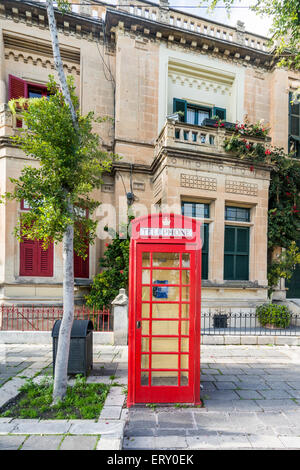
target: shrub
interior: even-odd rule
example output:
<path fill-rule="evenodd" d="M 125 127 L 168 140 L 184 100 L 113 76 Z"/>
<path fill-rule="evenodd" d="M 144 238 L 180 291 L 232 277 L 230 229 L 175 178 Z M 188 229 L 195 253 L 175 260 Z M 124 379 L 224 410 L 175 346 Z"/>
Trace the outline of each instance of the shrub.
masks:
<path fill-rule="evenodd" d="M 264 304 L 256 308 L 256 314 L 258 318 L 261 325 L 264 326 L 268 325 L 272 325 L 279 328 L 287 328 L 290 324 L 290 312 L 286 306 L 273 304 Z"/>

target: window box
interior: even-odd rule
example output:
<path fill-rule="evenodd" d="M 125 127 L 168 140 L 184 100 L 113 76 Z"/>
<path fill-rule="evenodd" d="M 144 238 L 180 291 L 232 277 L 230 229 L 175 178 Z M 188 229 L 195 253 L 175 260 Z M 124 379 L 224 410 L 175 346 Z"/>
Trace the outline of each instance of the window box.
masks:
<path fill-rule="evenodd" d="M 216 124 L 218 124 L 218 120 L 217 119 L 205 118 L 202 124 L 204 126 L 216 127 Z M 235 124 L 230 122 L 225 121 L 224 124 L 224 128 L 228 129 L 233 130 L 235 129 Z"/>

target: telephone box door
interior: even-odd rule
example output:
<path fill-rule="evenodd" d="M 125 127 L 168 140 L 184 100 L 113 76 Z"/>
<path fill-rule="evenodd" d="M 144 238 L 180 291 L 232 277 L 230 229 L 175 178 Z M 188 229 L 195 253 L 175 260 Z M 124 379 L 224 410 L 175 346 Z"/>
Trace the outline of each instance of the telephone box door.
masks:
<path fill-rule="evenodd" d="M 196 390 L 200 390 L 199 360 L 195 357 L 199 352 L 199 344 L 195 344 L 195 340 L 200 342 L 200 336 L 195 336 L 196 329 L 200 330 L 200 326 L 196 324 L 196 305 L 197 299 L 195 278 L 197 269 L 196 264 L 197 250 L 186 250 L 184 244 L 148 244 L 137 245 L 137 263 L 136 298 L 135 371 L 135 401 L 142 403 L 156 403 L 181 402 L 200 403 L 200 397 Z M 199 384 L 195 386 L 197 380 Z"/>

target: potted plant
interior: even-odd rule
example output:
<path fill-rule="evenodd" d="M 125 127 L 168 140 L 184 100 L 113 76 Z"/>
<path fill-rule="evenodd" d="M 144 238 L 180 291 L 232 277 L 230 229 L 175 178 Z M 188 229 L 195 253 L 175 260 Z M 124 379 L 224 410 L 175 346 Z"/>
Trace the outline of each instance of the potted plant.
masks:
<path fill-rule="evenodd" d="M 219 116 L 215 115 L 209 118 L 205 118 L 202 123 L 202 125 L 207 126 L 215 127 L 217 128 L 222 127 L 227 129 L 231 129 L 234 130 L 235 128 L 235 124 L 221 119 Z"/>
<path fill-rule="evenodd" d="M 267 328 L 276 329 L 280 328 L 281 329 L 289 327 L 291 318 L 291 315 L 287 307 L 283 305 L 279 305 L 271 303 L 267 303 L 269 304 L 264 304 L 256 308 L 256 316 L 260 323 L 260 325 Z"/>

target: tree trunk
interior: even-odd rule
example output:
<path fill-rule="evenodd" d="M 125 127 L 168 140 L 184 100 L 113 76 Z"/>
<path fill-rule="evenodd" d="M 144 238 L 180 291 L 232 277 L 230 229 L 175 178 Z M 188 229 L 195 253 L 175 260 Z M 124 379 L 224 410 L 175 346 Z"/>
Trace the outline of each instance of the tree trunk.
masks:
<path fill-rule="evenodd" d="M 46 4 L 48 19 L 49 28 L 51 36 L 54 61 L 56 70 L 58 74 L 61 87 L 65 102 L 67 103 L 70 109 L 73 124 L 76 130 L 78 130 L 78 125 L 76 113 L 71 99 L 66 79 L 63 68 L 63 65 L 60 52 L 57 30 L 55 17 L 53 5 L 53 0 L 46 0 Z"/>
<path fill-rule="evenodd" d="M 74 318 L 74 284 L 73 251 L 74 229 L 74 225 L 69 225 L 67 228 L 63 238 L 63 315 L 59 333 L 54 375 L 53 404 L 64 398 L 67 387 L 67 374 L 70 344 L 71 331 Z M 49 27 L 51 35 L 53 53 L 55 65 L 58 74 L 63 96 L 66 103 L 69 107 L 73 124 L 75 130 L 78 132 L 79 128 L 76 113 L 72 102 L 64 72 L 60 51 L 56 24 L 53 4 L 53 0 L 46 0 L 46 6 L 47 10 Z M 69 214 L 73 217 L 73 207 L 67 194 Z"/>
<path fill-rule="evenodd" d="M 67 374 L 70 344 L 71 331 L 74 318 L 74 279 L 73 256 L 73 247 L 74 229 L 73 225 L 69 225 L 63 237 L 63 315 L 60 327 L 55 365 L 54 387 L 53 394 L 53 402 L 54 404 L 63 399 L 66 393 L 67 385 Z M 72 205 L 68 206 L 72 211 Z"/>

